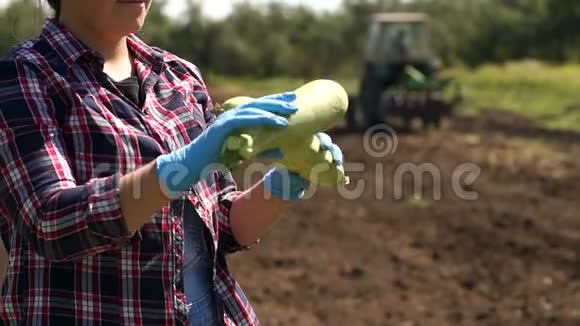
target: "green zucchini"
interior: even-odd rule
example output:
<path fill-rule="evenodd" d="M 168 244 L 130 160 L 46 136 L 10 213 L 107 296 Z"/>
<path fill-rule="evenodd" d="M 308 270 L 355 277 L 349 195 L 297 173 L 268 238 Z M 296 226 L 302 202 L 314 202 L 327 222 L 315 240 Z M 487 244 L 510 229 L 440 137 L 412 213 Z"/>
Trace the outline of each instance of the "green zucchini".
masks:
<path fill-rule="evenodd" d="M 348 108 L 348 94 L 340 84 L 331 80 L 320 79 L 308 83 L 295 90 L 297 97 L 295 101 L 298 111 L 288 118 L 289 124 L 286 128 L 281 129 L 265 128 L 257 128 L 250 130 L 242 130 L 227 139 L 222 150 L 222 161 L 230 168 L 246 161 L 254 159 L 260 154 L 276 148 L 280 149 L 284 155 L 283 159 L 270 161 L 281 165 L 298 174 L 312 183 L 324 186 L 335 186 L 341 184 L 347 184 L 349 181 L 345 174 L 344 167 L 337 165 L 329 151 L 322 151 L 316 134 L 330 129 L 342 122 Z M 231 99 L 223 103 L 219 109 L 225 111 L 233 109 L 243 104 L 251 102 L 253 98 L 240 96 Z"/>

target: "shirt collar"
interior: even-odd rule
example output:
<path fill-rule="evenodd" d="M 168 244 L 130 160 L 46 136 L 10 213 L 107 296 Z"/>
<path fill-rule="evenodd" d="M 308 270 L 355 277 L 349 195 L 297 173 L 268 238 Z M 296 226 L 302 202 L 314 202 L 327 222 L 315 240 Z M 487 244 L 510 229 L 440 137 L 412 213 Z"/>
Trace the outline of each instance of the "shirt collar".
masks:
<path fill-rule="evenodd" d="M 141 38 L 134 34 L 130 34 L 127 39 L 127 42 L 129 47 L 136 58 L 139 61 L 150 67 L 155 74 L 160 74 L 163 69 L 165 63 L 165 59 L 163 51 L 161 49 L 147 45 Z"/>
<path fill-rule="evenodd" d="M 40 37 L 48 42 L 49 46 L 63 63 L 69 68 L 82 59 L 88 60 L 95 63 L 101 68 L 104 64 L 104 60 L 101 54 L 90 48 L 80 40 L 65 26 L 53 18 L 48 18 L 45 21 Z M 162 51 L 147 44 L 134 34 L 129 34 L 127 42 L 132 53 L 136 56 L 138 60 L 151 67 L 154 72 L 160 73 L 164 63 L 164 57 Z"/>

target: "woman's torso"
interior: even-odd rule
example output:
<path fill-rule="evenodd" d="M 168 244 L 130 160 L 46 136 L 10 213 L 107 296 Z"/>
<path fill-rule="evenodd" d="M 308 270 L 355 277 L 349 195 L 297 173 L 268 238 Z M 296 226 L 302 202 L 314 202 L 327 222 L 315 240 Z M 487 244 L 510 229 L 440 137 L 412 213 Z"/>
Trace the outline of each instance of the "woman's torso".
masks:
<path fill-rule="evenodd" d="M 194 187 L 194 192 L 186 199 L 173 202 L 152 218 L 127 246 L 96 256 L 86 257 L 67 262 L 50 262 L 37 254 L 26 244 L 26 239 L 15 231 L 17 221 L 9 221 L 9 240 L 12 257 L 11 266 L 0 304 L 0 320 L 39 325 L 63 325 L 92 320 L 97 323 L 163 325 L 184 324 L 187 308 L 180 272 L 184 260 L 182 223 L 186 204 L 191 204 L 202 219 L 214 243 L 214 255 L 219 234 L 212 213 L 216 208 L 215 196 L 208 196 L 215 180 L 209 178 Z M 43 74 L 37 79 L 46 85 L 51 99 L 58 104 L 57 120 L 65 148 L 66 157 L 76 181 L 81 184 L 93 179 L 116 173 L 128 173 L 153 160 L 160 154 L 175 150 L 188 143 L 206 128 L 204 106 L 209 99 L 195 73 L 176 58 L 163 56 L 162 52 L 140 53 L 135 61 L 145 95 L 142 107 L 133 104 L 100 73 L 100 62 L 87 53 L 71 62 L 59 60 L 52 52 L 46 53 L 49 60 L 34 57 L 36 53 L 49 45 L 41 40 L 26 46 L 37 47 L 32 50 L 21 49 L 16 53 L 27 54 Z M 133 39 L 131 45 L 144 51 L 144 45 Z"/>

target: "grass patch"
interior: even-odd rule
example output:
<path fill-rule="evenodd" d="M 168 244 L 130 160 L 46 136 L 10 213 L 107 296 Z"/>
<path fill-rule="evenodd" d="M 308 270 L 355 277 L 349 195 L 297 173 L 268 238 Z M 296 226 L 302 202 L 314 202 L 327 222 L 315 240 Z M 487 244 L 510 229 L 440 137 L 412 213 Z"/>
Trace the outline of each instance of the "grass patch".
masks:
<path fill-rule="evenodd" d="M 543 127 L 553 129 L 580 130 L 580 70 L 580 65 L 552 66 L 545 65 L 535 62 L 526 62 L 508 64 L 504 66 L 485 66 L 476 70 L 458 69 L 453 69 L 449 72 L 458 79 L 462 85 L 466 101 L 461 110 L 468 114 L 473 114 L 484 108 L 507 110 L 529 118 L 535 123 Z"/>
<path fill-rule="evenodd" d="M 279 77 L 263 79 L 257 79 L 238 77 L 232 77 L 212 75 L 207 78 L 208 87 L 215 92 L 220 101 L 230 97 L 242 95 L 246 96 L 257 97 L 269 94 L 273 94 L 293 90 L 312 80 L 284 77 Z M 340 83 L 350 94 L 354 94 L 358 88 L 358 80 L 351 78 L 329 78 Z"/>
<path fill-rule="evenodd" d="M 465 101 L 459 111 L 461 114 L 476 115 L 482 109 L 495 109 L 506 110 L 527 117 L 534 123 L 544 128 L 580 131 L 580 71 L 580 65 L 550 66 L 535 62 L 520 62 L 500 66 L 496 65 L 488 65 L 475 70 L 460 68 L 449 69 L 449 74 L 457 78 L 462 85 Z M 297 88 L 310 80 L 283 77 L 260 79 L 221 76 L 217 75 L 209 75 L 207 81 L 215 101 L 222 101 L 234 96 L 243 95 L 255 97 L 292 90 Z M 358 94 L 358 76 L 351 78 L 331 78 L 342 84 L 350 94 Z"/>

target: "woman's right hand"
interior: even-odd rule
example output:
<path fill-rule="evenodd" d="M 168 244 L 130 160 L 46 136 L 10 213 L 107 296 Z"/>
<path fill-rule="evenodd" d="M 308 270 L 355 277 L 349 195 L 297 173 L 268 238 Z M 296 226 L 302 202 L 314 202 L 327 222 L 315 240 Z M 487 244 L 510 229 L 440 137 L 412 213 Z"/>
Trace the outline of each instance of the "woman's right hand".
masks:
<path fill-rule="evenodd" d="M 156 164 L 156 170 L 162 190 L 167 197 L 171 199 L 179 198 L 184 193 L 193 185 L 199 181 L 207 168 L 217 163 L 225 140 L 237 130 L 258 127 L 265 127 L 284 128 L 288 125 L 287 117 L 299 110 L 293 103 L 296 98 L 296 93 L 290 92 L 263 97 L 223 113 L 201 134 L 189 144 L 174 152 L 158 157 Z"/>

